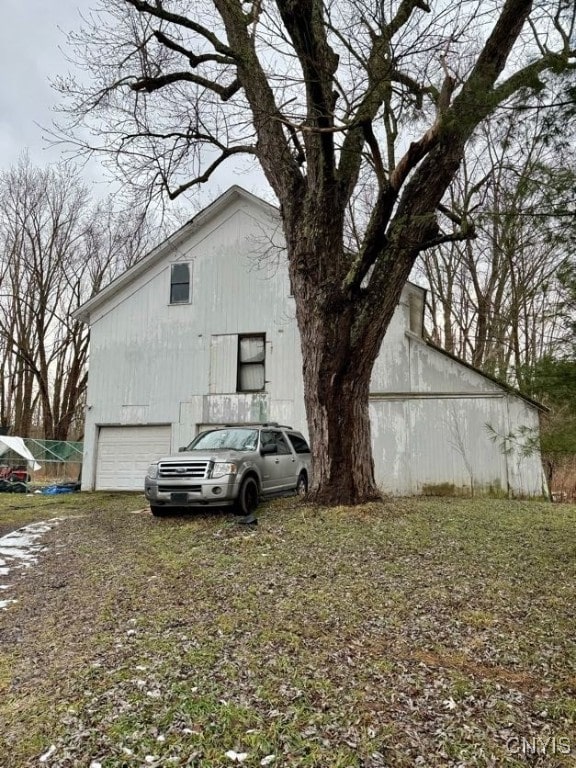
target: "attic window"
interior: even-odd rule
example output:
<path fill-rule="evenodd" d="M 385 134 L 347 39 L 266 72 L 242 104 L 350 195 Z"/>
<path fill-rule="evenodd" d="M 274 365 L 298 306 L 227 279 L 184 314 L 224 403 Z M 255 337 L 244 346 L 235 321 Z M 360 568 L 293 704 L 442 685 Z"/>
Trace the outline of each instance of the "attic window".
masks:
<path fill-rule="evenodd" d="M 265 334 L 255 334 L 253 335 L 242 335 L 238 337 L 238 373 L 237 392 L 251 392 L 264 390 L 265 384 Z"/>
<path fill-rule="evenodd" d="M 189 303 L 190 299 L 190 265 L 187 263 L 176 263 L 171 265 L 170 300 L 170 304 L 178 304 Z"/>

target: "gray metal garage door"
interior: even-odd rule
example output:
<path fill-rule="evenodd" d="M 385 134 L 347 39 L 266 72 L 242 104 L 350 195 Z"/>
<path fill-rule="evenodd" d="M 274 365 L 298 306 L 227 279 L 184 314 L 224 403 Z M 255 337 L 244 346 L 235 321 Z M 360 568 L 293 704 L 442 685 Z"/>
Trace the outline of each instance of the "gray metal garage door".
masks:
<path fill-rule="evenodd" d="M 133 427 L 101 427 L 99 431 L 97 457 L 96 490 L 142 490 L 147 467 L 153 459 L 170 454 L 171 448 L 171 426 L 135 426 Z"/>

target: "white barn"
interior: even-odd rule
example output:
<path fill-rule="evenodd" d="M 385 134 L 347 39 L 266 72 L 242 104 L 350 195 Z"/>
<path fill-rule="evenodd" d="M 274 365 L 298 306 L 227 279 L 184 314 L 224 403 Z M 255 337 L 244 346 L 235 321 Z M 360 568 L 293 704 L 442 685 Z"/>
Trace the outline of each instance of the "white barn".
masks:
<path fill-rule="evenodd" d="M 213 425 L 250 421 L 278 421 L 307 433 L 298 332 L 286 265 L 278 210 L 236 185 L 74 313 L 91 327 L 90 360 L 84 444 L 82 489 L 140 490 L 149 460 L 178 450 L 199 431 Z M 525 456 L 521 450 L 505 451 L 491 439 L 490 430 L 503 437 L 523 427 L 538 429 L 539 405 L 426 342 L 422 334 L 425 291 L 407 283 L 373 371 L 370 400 L 373 447 L 377 481 L 383 492 L 398 495 L 429 493 L 487 493 L 534 496 L 545 492 L 545 480 L 539 454 Z"/>

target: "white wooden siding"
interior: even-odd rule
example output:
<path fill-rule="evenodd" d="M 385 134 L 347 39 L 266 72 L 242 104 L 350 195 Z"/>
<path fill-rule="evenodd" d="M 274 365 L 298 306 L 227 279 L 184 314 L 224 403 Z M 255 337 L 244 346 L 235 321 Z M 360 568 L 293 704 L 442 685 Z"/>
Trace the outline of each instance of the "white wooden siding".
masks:
<path fill-rule="evenodd" d="M 235 393 L 237 388 L 238 334 L 222 334 L 220 335 L 212 335 L 210 339 L 210 369 L 209 390 L 210 394 L 225 393 Z"/>
<path fill-rule="evenodd" d="M 532 408 L 519 406 L 522 402 L 516 397 L 502 393 L 498 395 L 416 395 L 406 398 L 379 396 L 371 399 L 370 408 L 374 457 L 377 483 L 384 492 L 396 495 L 452 493 L 470 495 L 492 495 L 539 496 L 546 491 L 539 452 L 526 456 L 520 444 L 509 451 L 503 450 L 502 441 L 493 437 L 508 435 L 510 430 L 509 410 L 521 410 L 513 416 L 512 423 L 537 430 L 539 418 Z"/>

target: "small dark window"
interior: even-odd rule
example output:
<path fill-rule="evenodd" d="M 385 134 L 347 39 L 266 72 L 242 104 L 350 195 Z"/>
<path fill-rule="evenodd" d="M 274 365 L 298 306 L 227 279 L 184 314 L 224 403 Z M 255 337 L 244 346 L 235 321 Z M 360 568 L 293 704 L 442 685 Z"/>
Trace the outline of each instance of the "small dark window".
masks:
<path fill-rule="evenodd" d="M 174 263 L 171 268 L 170 299 L 170 304 L 175 304 L 188 303 L 190 300 L 190 265 L 187 263 Z"/>
<path fill-rule="evenodd" d="M 310 453 L 310 449 L 305 439 L 300 435 L 293 433 L 287 433 L 290 441 L 294 449 L 297 454 Z"/>
<path fill-rule="evenodd" d="M 238 337 L 238 372 L 237 391 L 242 392 L 260 391 L 264 390 L 265 384 L 265 334 L 258 334 L 256 335 L 243 335 Z"/>

